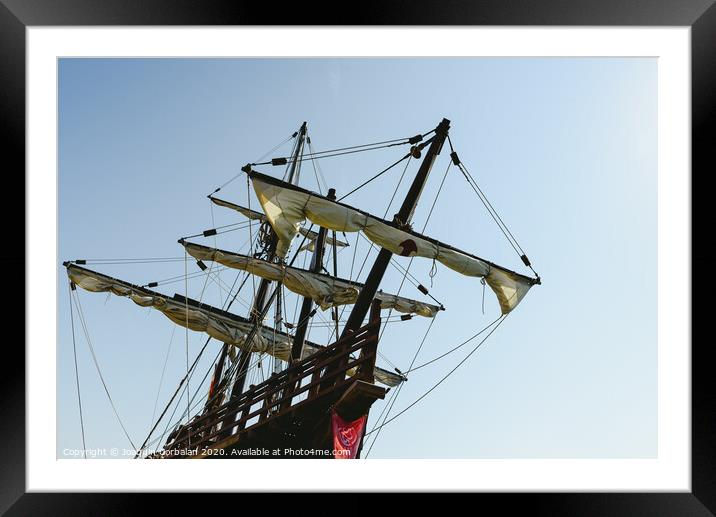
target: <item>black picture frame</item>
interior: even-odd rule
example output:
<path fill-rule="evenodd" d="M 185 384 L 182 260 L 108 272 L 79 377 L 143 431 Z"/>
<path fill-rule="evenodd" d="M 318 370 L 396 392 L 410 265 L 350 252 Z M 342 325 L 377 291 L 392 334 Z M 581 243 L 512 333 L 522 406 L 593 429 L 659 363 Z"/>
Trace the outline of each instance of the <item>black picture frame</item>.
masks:
<path fill-rule="evenodd" d="M 699 199 L 709 192 L 702 183 L 713 167 L 716 150 L 712 137 L 716 110 L 716 7 L 713 0 L 585 0 L 515 1 L 493 0 L 364 2 L 340 7 L 289 3 L 278 8 L 274 4 L 249 2 L 172 0 L 0 0 L 0 126 L 3 130 L 2 151 L 6 198 L 23 199 L 25 155 L 25 30 L 27 26 L 100 25 L 364 25 L 551 25 L 690 26 L 692 30 L 692 278 L 696 270 L 705 270 L 707 255 L 701 236 L 708 220 Z M 699 339 L 695 328 L 705 325 L 707 304 L 692 301 L 692 489 L 691 493 L 482 494 L 478 496 L 500 505 L 501 514 L 523 510 L 538 515 L 633 515 L 696 516 L 716 514 L 716 395 L 711 385 L 712 367 L 707 355 L 713 339 Z M 98 515 L 135 513 L 147 509 L 147 497 L 134 494 L 51 494 L 25 493 L 25 356 L 16 339 L 6 339 L 4 350 L 5 366 L 0 369 L 1 431 L 3 448 L 0 473 L 0 511 L 9 515 L 80 514 Z M 0 203 L 6 235 L 0 256 L 0 264 L 12 275 L 4 275 L 3 288 L 12 293 L 23 292 L 26 274 L 24 248 L 19 246 L 18 213 L 25 213 L 15 203 Z M 186 509 L 186 498 L 173 498 Z M 14 309 L 25 307 L 14 299 Z M 20 328 L 20 314 L 14 326 Z M 8 179 L 17 183 L 8 187 Z"/>

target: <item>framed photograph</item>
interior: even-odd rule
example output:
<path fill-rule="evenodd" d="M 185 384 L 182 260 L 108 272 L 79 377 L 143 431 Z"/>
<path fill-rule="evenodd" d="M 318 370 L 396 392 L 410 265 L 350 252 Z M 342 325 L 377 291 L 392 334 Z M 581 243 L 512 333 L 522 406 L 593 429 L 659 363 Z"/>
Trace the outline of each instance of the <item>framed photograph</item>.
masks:
<path fill-rule="evenodd" d="M 709 1 L 639 5 L 546 2 L 535 9 L 497 2 L 412 5 L 409 11 L 382 6 L 349 27 L 326 13 L 316 20 L 291 8 L 279 14 L 219 2 L 210 9 L 168 2 L 83 4 L 3 0 L 0 11 L 6 153 L 26 180 L 8 195 L 26 191 L 25 257 L 8 245 L 5 266 L 25 273 L 26 347 L 13 355 L 5 379 L 5 454 L 2 510 L 14 515 L 125 511 L 139 504 L 135 492 L 499 492 L 502 505 L 544 514 L 711 515 L 714 508 L 714 423 L 705 340 L 693 339 L 692 321 L 704 305 L 692 300 L 693 256 L 703 218 L 692 211 L 695 179 L 714 153 L 707 134 L 713 123 L 716 10 Z"/>

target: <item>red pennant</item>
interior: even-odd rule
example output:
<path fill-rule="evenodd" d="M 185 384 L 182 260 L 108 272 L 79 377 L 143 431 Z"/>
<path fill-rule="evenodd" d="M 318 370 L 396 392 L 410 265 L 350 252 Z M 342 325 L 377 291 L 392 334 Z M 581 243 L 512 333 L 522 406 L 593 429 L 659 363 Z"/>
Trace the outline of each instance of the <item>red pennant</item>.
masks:
<path fill-rule="evenodd" d="M 357 419 L 351 422 L 347 422 L 340 417 L 337 413 L 333 412 L 332 417 L 332 424 L 334 440 L 334 459 L 355 459 L 363 433 L 367 417 L 364 415 Z"/>

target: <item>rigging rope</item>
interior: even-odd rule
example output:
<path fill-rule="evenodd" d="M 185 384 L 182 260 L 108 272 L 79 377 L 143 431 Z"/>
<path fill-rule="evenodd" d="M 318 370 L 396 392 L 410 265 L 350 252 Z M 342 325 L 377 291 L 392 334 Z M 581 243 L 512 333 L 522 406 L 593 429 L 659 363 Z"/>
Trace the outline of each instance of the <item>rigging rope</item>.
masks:
<path fill-rule="evenodd" d="M 167 404 L 150 431 L 142 445 L 135 456 L 135 460 L 139 456 L 159 424 L 170 407 L 172 403 L 179 393 L 188 376 L 187 374 L 180 382 L 177 388 Z M 199 353 L 195 359 L 192 365 L 189 369 L 190 374 L 191 373 L 208 345 L 212 338 L 208 337 Z M 234 297 L 223 310 L 228 310 L 248 278 L 249 274 L 246 274 L 245 278 L 241 285 L 234 296 Z M 241 273 L 237 273 L 234 285 L 238 279 Z"/>
<path fill-rule="evenodd" d="M 530 268 L 538 279 L 539 276 L 532 266 L 524 250 L 502 219 L 497 211 L 464 165 L 459 159 L 453 147 L 449 134 L 448 141 L 450 146 L 452 159 L 459 169 L 490 215 L 509 243 L 525 265 Z"/>
<path fill-rule="evenodd" d="M 287 163 L 282 178 L 283 181 L 286 181 L 286 176 L 287 178 L 291 165 L 292 164 Z M 299 144 L 299 140 L 295 140 L 290 153 L 290 157 L 294 155 Z M 261 160 L 256 160 L 257 162 Z"/>
<path fill-rule="evenodd" d="M 185 275 L 179 275 L 170 277 L 150 283 L 142 285 L 141 287 L 150 287 L 150 284 L 155 287 L 159 285 L 165 285 L 178 282 L 179 281 L 183 281 Z M 204 270 L 189 274 L 188 278 L 192 279 L 207 274 Z M 227 267 L 221 267 L 217 266 L 214 270 L 216 272 L 223 271 L 229 268 Z M 249 241 L 247 239 L 238 249 L 239 253 Z M 183 258 L 180 260 L 184 260 Z"/>
<path fill-rule="evenodd" d="M 208 337 L 199 353 L 192 364 L 187 373 L 180 382 L 177 388 L 147 436 L 134 458 L 136 459 L 141 453 L 143 451 L 152 435 L 177 396 L 182 390 L 182 386 L 184 386 L 184 382 L 188 380 L 193 373 L 194 369 L 204 352 L 212 338 Z M 241 289 L 250 275 L 247 273 L 241 285 L 232 299 L 223 310 L 229 311 L 228 310 L 236 299 Z M 238 273 L 234 281 L 234 286 L 240 274 L 241 273 Z M 254 243 L 252 234 L 250 237 L 250 242 Z M 252 227 L 249 220 L 250 233 Z M 250 252 L 253 250 L 253 244 L 251 245 Z M 220 392 L 217 389 L 217 394 Z M 186 255 L 186 249 L 185 251 L 185 257 Z M 215 357 L 214 363 L 216 361 Z M 250 196 L 249 201 L 250 203 Z"/>
<path fill-rule="evenodd" d="M 209 275 L 210 280 L 217 285 L 220 289 L 222 294 L 226 294 L 227 297 L 231 295 L 232 290 L 228 288 L 227 284 L 220 280 L 220 278 Z M 235 297 L 234 300 L 239 302 L 245 309 L 251 310 L 251 306 L 247 300 L 241 297 Z"/>
<path fill-rule="evenodd" d="M 187 265 L 188 255 L 185 248 L 185 259 L 184 263 L 185 269 L 185 324 L 185 344 L 186 366 L 186 376 L 189 377 L 189 322 L 188 301 L 189 297 L 188 286 L 188 263 Z M 189 415 L 189 408 L 190 404 L 189 397 L 189 379 L 187 379 L 187 412 Z M 188 420 L 189 416 L 187 416 L 187 424 Z"/>
<path fill-rule="evenodd" d="M 249 210 L 251 210 L 251 200 L 250 183 L 250 179 L 248 174 L 246 178 L 247 196 L 247 202 Z M 252 221 L 253 220 L 249 219 L 249 231 L 250 241 L 252 245 L 249 250 L 249 255 L 253 257 L 253 230 Z M 253 300 L 256 296 L 256 289 L 254 275 L 250 275 L 252 276 L 252 282 Z"/>
<path fill-rule="evenodd" d="M 349 279 L 353 281 L 353 271 L 358 245 L 358 239 L 361 237 L 369 243 L 370 247 L 366 255 L 356 276 L 357 279 L 362 272 L 366 264 L 371 252 L 375 247 L 375 244 L 364 236 L 360 232 L 356 232 L 356 241 L 353 254 Z M 412 256 L 410 262 L 408 269 L 403 268 L 392 257 L 389 263 L 405 274 L 401 283 L 401 289 L 407 275 L 414 280 L 409 280 L 413 285 L 431 298 L 442 307 L 442 303 L 437 300 L 434 296 L 427 292 L 420 289 L 421 285 L 419 281 L 412 275 L 408 271 L 413 259 Z M 410 162 L 410 157 L 403 170 L 382 218 L 385 219 L 389 211 L 393 201 L 401 184 Z M 346 308 L 345 305 L 341 310 L 339 319 L 341 319 Z M 391 362 L 379 352 L 379 355 L 388 362 Z M 381 330 L 381 338 L 387 325 Z M 439 191 L 433 204 L 434 206 L 440 191 Z M 432 211 L 432 207 L 428 217 L 428 221 Z M 331 333 L 329 340 L 334 336 Z M 400 289 L 397 294 L 399 295 Z M 392 308 L 389 316 L 392 312 Z M 392 363 L 390 364 L 395 367 Z M 440 190 L 442 189 L 442 184 Z"/>
<path fill-rule="evenodd" d="M 182 261 L 184 257 L 167 257 L 163 258 L 115 258 L 93 259 L 85 259 L 70 261 L 80 264 L 95 263 L 101 265 L 107 263 L 111 264 L 134 263 L 136 262 L 141 263 L 165 263 Z"/>
<path fill-rule="evenodd" d="M 412 159 L 412 155 L 410 155 L 403 170 L 389 202 L 382 218 L 385 219 L 391 207 L 399 188 L 402 183 L 403 179 Z"/>
<path fill-rule="evenodd" d="M 140 287 L 148 287 L 151 285 L 154 287 L 161 285 L 165 285 L 179 282 L 184 280 L 184 274 L 170 277 L 143 285 Z M 206 275 L 206 272 L 202 271 L 197 271 L 199 272 L 192 273 L 188 275 L 188 278 L 191 279 L 197 278 Z M 222 271 L 228 269 L 228 267 L 217 267 L 214 271 Z"/>
<path fill-rule="evenodd" d="M 136 459 L 145 448 L 149 439 L 156 429 L 156 428 L 161 421 L 180 391 L 189 374 L 188 373 L 180 382 L 177 388 L 162 413 L 158 418 L 141 447 L 140 448 L 134 458 Z M 196 358 L 189 369 L 189 373 L 193 371 L 201 356 L 211 340 L 210 336 L 206 341 Z"/>
<path fill-rule="evenodd" d="M 311 161 L 314 167 L 314 173 L 317 173 L 317 181 L 319 185 L 319 193 L 321 193 L 321 181 L 322 179 L 324 189 L 328 190 L 327 183 L 321 169 L 320 164 L 317 157 L 315 160 L 313 157 L 314 153 L 310 137 L 307 136 L 307 141 L 311 155 Z"/>
<path fill-rule="evenodd" d="M 185 385 L 170 416 L 167 420 L 167 424 L 158 439 L 160 441 L 163 439 L 169 429 L 174 428 L 181 423 L 186 413 L 183 410 L 177 421 L 172 421 L 180 404 L 179 403 L 181 396 L 187 389 L 187 385 Z M 209 373 L 214 369 L 214 364 L 221 354 L 221 350 L 219 350 L 213 360 L 209 363 L 209 367 L 202 380 L 196 389 L 191 399 L 191 412 L 200 402 L 194 403 L 196 397 L 200 391 Z M 195 371 L 192 371 L 190 378 L 193 376 Z M 158 440 L 153 441 L 148 443 L 153 443 Z"/>
<path fill-rule="evenodd" d="M 386 405 L 387 409 L 383 423 L 378 428 L 378 432 L 373 439 L 366 455 L 367 459 L 380 434 L 380 430 L 386 422 L 399 395 L 402 390 L 403 384 L 402 382 L 391 401 L 389 406 Z M 442 190 L 450 168 L 451 163 L 449 161 L 439 187 L 425 221 L 421 233 L 424 233 L 426 229 Z M 412 368 L 424 344 L 436 318 L 433 318 L 430 323 L 419 345 L 408 368 L 408 371 L 400 374 L 405 376 Z M 409 272 L 409 270 L 413 262 L 413 258 L 411 257 L 396 294 L 399 295 Z M 430 271 L 431 287 L 433 287 L 433 278 L 437 271 L 435 260 L 433 260 L 433 264 Z M 381 332 L 380 339 L 387 328 L 387 322 Z M 393 313 L 391 308 L 388 317 Z M 396 367 L 396 371 L 401 372 Z M 377 421 L 380 422 L 380 416 Z"/>
<path fill-rule="evenodd" d="M 221 349 L 210 364 L 209 369 L 191 399 L 192 403 L 200 391 L 208 375 L 212 370 L 216 361 L 221 353 Z M 233 299 L 230 301 L 224 310 L 228 310 L 233 302 L 236 300 L 238 295 L 245 284 L 248 278 L 249 274 L 245 273 L 244 279 L 234 295 Z M 172 427 L 172 420 L 176 411 L 178 404 L 177 404 L 168 419 L 167 424 L 163 432 L 160 436 L 160 441 L 165 435 L 171 425 Z M 234 281 L 230 289 L 228 290 L 229 296 L 233 290 L 239 278 L 243 272 L 239 272 L 236 276 Z M 183 411 L 180 417 L 174 424 L 175 427 L 184 417 L 184 413 Z M 192 411 L 198 404 L 194 404 L 191 407 Z M 184 386 L 182 393 L 187 390 L 187 386 Z M 170 400 L 166 408 L 167 410 L 172 401 Z M 208 338 L 205 347 L 209 342 L 211 338 Z M 194 372 L 192 371 L 189 378 L 193 376 Z M 219 389 L 217 385 L 217 394 Z M 207 405 L 208 403 L 211 401 L 207 401 Z M 148 443 L 153 443 L 157 441 L 152 442 Z M 197 361 L 199 358 L 197 356 Z M 226 304 L 226 301 L 223 303 Z M 228 296 L 227 299 L 228 302 Z"/>
<path fill-rule="evenodd" d="M 183 241 L 184 240 L 197 237 L 206 237 L 219 234 L 228 233 L 228 232 L 243 229 L 251 225 L 251 219 L 248 221 L 242 221 L 208 229 L 200 233 L 182 237 Z M 230 230 L 218 231 L 229 227 L 236 227 Z"/>
<path fill-rule="evenodd" d="M 314 156 L 318 155 L 331 153 L 368 147 L 393 143 L 397 142 L 401 142 L 407 140 L 406 138 L 400 138 L 378 142 L 371 143 L 345 147 L 315 152 L 311 151 L 311 154 L 306 156 Z"/>
<path fill-rule="evenodd" d="M 383 409 L 377 420 L 379 422 L 381 417 L 387 408 L 387 412 L 383 421 L 384 425 L 396 401 L 405 383 L 402 382 L 391 399 L 389 407 L 386 403 Z M 418 356 L 436 319 L 433 318 L 421 341 L 421 342 L 414 355 L 409 366 L 408 371 L 410 371 Z M 367 459 L 380 434 L 380 429 L 382 429 L 382 423 L 378 430 L 378 434 L 376 434 L 366 454 L 366 459 Z M 405 376 L 407 372 L 401 375 Z M 374 428 L 371 432 L 376 429 Z"/>
<path fill-rule="evenodd" d="M 167 349 L 165 356 L 163 367 L 161 375 L 153 409 L 153 413 L 150 422 L 150 426 L 154 421 L 156 415 L 156 411 L 158 404 L 158 400 L 160 395 L 164 377 L 168 361 L 169 354 L 173 343 L 173 340 L 177 326 L 172 326 L 172 331 Z"/>
<path fill-rule="evenodd" d="M 353 247 L 353 253 L 351 262 L 351 266 L 349 274 L 349 280 L 352 281 L 353 279 L 353 273 L 355 261 L 358 245 L 358 240 L 360 236 L 360 232 L 356 232 L 356 239 L 355 243 Z M 345 304 L 341 309 L 340 313 L 338 317 L 339 321 L 341 319 L 345 311 L 347 306 Z M 332 341 L 335 331 L 336 330 L 332 330 L 330 336 L 329 334 L 328 342 Z M 295 320 L 295 313 L 294 318 Z"/>
<path fill-rule="evenodd" d="M 134 449 L 136 448 L 123 423 L 119 415 L 104 378 L 91 341 L 79 298 L 78 294 L 75 290 L 75 295 L 74 299 L 87 344 L 90 350 L 92 359 L 99 376 L 105 392 L 115 415 L 126 437 Z"/>
<path fill-rule="evenodd" d="M 255 161 L 260 161 L 273 152 L 282 146 L 287 142 L 296 136 L 297 133 L 290 136 L 277 145 L 269 151 Z M 214 190 L 209 196 L 219 191 L 238 178 L 242 174 L 243 173 L 239 172 L 229 180 Z"/>
<path fill-rule="evenodd" d="M 355 243 L 353 247 L 353 253 L 351 262 L 351 266 L 349 274 L 349 280 L 353 281 L 353 274 L 358 245 L 358 240 L 360 236 L 360 232 L 356 232 L 356 236 Z"/>
<path fill-rule="evenodd" d="M 365 186 L 385 173 L 403 161 L 410 158 L 411 154 L 409 153 L 404 156 L 392 164 L 375 175 L 341 197 L 336 201 L 340 202 L 349 196 Z"/>
<path fill-rule="evenodd" d="M 499 326 L 506 318 L 508 316 L 504 314 L 499 322 L 482 341 L 475 346 L 459 363 L 426 392 L 394 416 L 381 424 L 381 426 L 372 430 L 363 436 L 367 436 L 378 430 L 378 431 L 393 421 L 413 407 L 444 382 L 449 377 L 473 355 L 487 339 Z"/>
<path fill-rule="evenodd" d="M 472 336 L 455 347 L 440 355 L 418 366 L 414 367 L 411 366 L 405 373 L 405 375 L 429 365 L 445 357 L 473 340 L 486 331 L 491 327 L 500 321 L 503 316 L 501 315 L 490 323 L 488 325 Z"/>
<path fill-rule="evenodd" d="M 359 236 L 364 238 L 370 245 L 369 250 L 365 257 L 357 275 L 356 278 L 359 277 L 364 268 L 371 251 L 374 249 L 375 245 L 374 243 L 361 234 L 361 232 L 357 232 L 356 243 L 354 250 L 353 261 L 355 260 L 355 255 L 357 251 L 357 243 Z M 410 162 L 410 159 L 409 159 L 401 175 L 387 207 L 383 215 L 383 219 L 386 218 L 394 199 L 401 184 Z M 401 266 L 392 258 L 390 259 L 390 263 L 406 275 L 408 275 L 413 279 L 411 282 L 414 286 L 420 290 L 420 282 L 414 276 L 409 274 L 408 270 L 413 261 L 411 256 L 411 260 L 407 270 Z M 439 189 L 428 216 L 428 220 L 429 220 L 438 197 L 440 193 L 447 174 L 447 169 Z M 429 293 L 425 293 L 436 302 L 442 306 L 442 304 L 433 296 Z M 351 275 L 353 270 L 353 262 L 351 266 Z M 428 222 L 426 221 L 423 231 Z M 341 200 L 348 195 L 342 197 Z M 370 180 L 375 179 L 376 176 Z M 403 280 L 405 280 L 405 275 Z"/>
<path fill-rule="evenodd" d="M 356 279 L 360 276 L 367 262 L 367 260 L 375 246 L 373 242 L 363 236 L 360 232 L 356 232 L 356 241 L 353 247 L 353 252 L 349 276 L 349 280 L 353 281 L 354 279 L 353 274 L 356 256 L 357 254 L 359 238 L 363 237 L 370 245 L 370 246 L 355 278 Z M 385 219 L 404 177 L 410 162 L 410 157 L 403 170 L 389 202 L 382 218 Z M 338 319 L 341 319 L 347 307 L 343 305 Z M 329 337 L 329 343 L 333 336 L 333 332 Z"/>
<path fill-rule="evenodd" d="M 426 229 L 440 195 L 452 163 L 449 161 L 439 187 L 427 216 L 424 224 L 420 233 L 424 233 Z M 413 262 L 413 258 L 412 256 L 409 262 L 407 268 L 404 268 L 391 258 L 391 263 L 400 270 L 404 271 L 404 276 L 397 294 L 399 295 L 400 291 L 407 276 L 413 279 L 412 284 L 422 292 L 419 280 L 413 275 L 408 272 Z M 432 289 L 432 280 L 436 273 L 436 269 L 435 260 L 433 260 L 433 267 L 430 272 L 431 286 Z M 427 295 L 442 307 L 442 303 L 427 291 Z"/>
<path fill-rule="evenodd" d="M 295 184 L 299 184 L 300 175 L 302 168 L 303 159 L 305 151 L 305 145 L 302 145 L 300 151 L 300 155 L 299 160 L 295 165 L 295 171 L 293 177 L 293 182 L 295 182 Z"/>
<path fill-rule="evenodd" d="M 425 294 L 442 307 L 443 306 L 441 302 L 427 290 L 423 290 L 424 288 L 419 280 L 397 261 L 391 257 L 390 264 L 401 273 L 407 276 L 407 280 L 422 293 Z M 360 236 L 362 238 L 372 245 L 368 253 L 374 249 L 372 248 L 378 248 L 371 241 L 360 232 L 357 232 Z M 356 277 L 359 277 L 369 257 L 367 254 Z M 410 257 L 409 268 L 414 257 Z"/>
<path fill-rule="evenodd" d="M 243 341 L 246 343 L 252 343 L 254 337 L 259 328 L 275 297 L 280 294 L 277 287 L 265 303 L 252 328 L 247 334 Z M 237 371 L 241 372 L 244 365 L 246 365 L 250 357 L 250 354 L 246 354 L 246 361 L 239 361 L 229 369 L 224 379 L 228 379 L 233 376 Z M 299 254 L 298 250 L 294 255 L 288 266 L 292 266 Z M 301 249 L 307 238 L 308 232 L 303 237 L 303 238 L 297 249 Z M 217 392 L 214 397 L 218 396 L 219 391 L 217 388 Z M 309 233 L 313 227 L 313 223 L 309 229 Z"/>
<path fill-rule="evenodd" d="M 364 435 L 364 439 L 377 429 L 378 433 L 374 437 L 367 452 L 366 451 L 365 459 L 368 458 L 373 447 L 377 441 L 383 426 L 386 422 L 391 411 L 405 383 L 401 383 L 393 396 L 385 407 L 384 410 L 387 408 L 387 412 L 385 412 L 385 416 L 381 424 L 376 426 L 369 432 Z M 377 420 L 378 423 L 383 413 L 382 411 Z"/>
<path fill-rule="evenodd" d="M 215 220 L 214 207 L 213 209 L 214 204 L 211 199 L 208 199 L 210 210 L 212 225 L 213 229 L 216 227 Z M 217 236 L 216 233 L 213 237 L 214 245 L 214 249 L 218 248 L 217 241 Z M 219 300 L 221 299 L 222 291 L 221 286 L 217 284 L 218 290 Z M 217 279 L 218 277 L 220 282 L 220 276 L 221 275 L 217 274 Z"/>
<path fill-rule="evenodd" d="M 85 433 L 83 419 L 83 415 L 81 397 L 79 376 L 78 369 L 76 345 L 73 310 L 72 303 L 72 281 L 68 285 L 69 290 L 71 325 L 73 347 L 73 351 L 75 372 L 77 393 L 80 419 L 83 450 L 83 456 L 86 460 L 86 450 Z"/>
<path fill-rule="evenodd" d="M 404 145 L 410 143 L 407 139 L 399 139 L 398 143 L 386 144 L 388 145 L 368 144 L 361 146 L 356 146 L 340 149 L 325 151 L 303 155 L 297 161 L 287 157 L 276 158 L 270 161 L 259 162 L 255 162 L 248 164 L 252 166 L 269 165 L 291 163 L 295 162 L 299 163 L 305 160 L 315 158 L 313 157 L 325 158 L 376 150 L 395 146 Z"/>
<path fill-rule="evenodd" d="M 189 397 L 190 393 L 190 384 L 191 377 L 189 374 L 189 338 L 188 334 L 189 328 L 188 303 L 189 296 L 188 287 L 187 261 L 188 255 L 185 247 L 185 299 L 186 321 L 186 343 L 185 347 L 187 380 L 186 384 L 187 402 L 187 423 L 188 425 L 191 414 L 191 402 Z M 214 265 L 213 261 L 207 272 L 202 289 L 198 298 L 199 303 L 201 303 L 205 292 L 208 280 L 211 276 L 211 270 Z M 221 287 L 219 284 L 221 282 L 219 278 L 218 286 Z"/>

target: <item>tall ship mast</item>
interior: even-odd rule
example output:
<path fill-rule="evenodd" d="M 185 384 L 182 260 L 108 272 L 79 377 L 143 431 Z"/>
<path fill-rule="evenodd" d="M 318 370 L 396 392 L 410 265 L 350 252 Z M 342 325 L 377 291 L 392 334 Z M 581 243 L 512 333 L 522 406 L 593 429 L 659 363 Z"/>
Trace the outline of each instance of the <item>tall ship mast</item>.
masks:
<path fill-rule="evenodd" d="M 388 323 L 421 320 L 432 322 L 445 308 L 409 270 L 414 259 L 432 261 L 431 279 L 439 264 L 477 284 L 489 288 L 499 304 L 500 316 L 483 330 L 485 340 L 540 280 L 521 247 L 460 159 L 450 140 L 450 121 L 444 118 L 433 130 L 406 138 L 317 152 L 312 149 L 306 121 L 288 140 L 294 143 L 290 154 L 244 165 L 238 175 L 247 181 L 249 206 L 240 205 L 217 188 L 208 196 L 212 206 L 224 208 L 241 221 L 235 225 L 247 235 L 251 247 L 247 254 L 201 242 L 222 232 L 220 226 L 177 240 L 184 253 L 184 282 L 190 276 L 187 263 L 195 263 L 197 271 L 190 273 L 213 279 L 212 273 L 221 270 L 237 271 L 236 282 L 227 290 L 223 307 L 216 307 L 183 294 L 166 295 L 158 291 L 161 281 L 137 285 L 94 270 L 87 259 L 65 261 L 72 306 L 83 317 L 77 288 L 129 298 L 136 305 L 157 310 L 178 326 L 207 336 L 193 363 L 187 355 L 187 371 L 137 449 L 135 458 L 191 458 L 299 457 L 360 458 L 366 440 L 393 419 L 385 418 L 369 430 L 368 418 L 372 405 L 393 390 L 395 397 L 415 367 L 404 369 L 377 365 L 384 328 Z M 429 220 L 446 178 L 460 178 L 478 196 L 530 274 L 522 274 L 415 230 L 411 222 L 434 164 L 441 154 L 449 154 L 446 171 L 430 209 Z M 400 150 L 396 161 L 347 193 L 339 193 L 333 188 L 322 189 L 315 163 L 321 160 L 390 147 Z M 402 200 L 396 200 L 397 186 L 383 217 L 343 201 L 401 164 L 409 186 Z M 340 271 L 338 255 L 356 246 L 359 238 L 365 239 L 378 253 L 369 263 L 370 253 L 362 260 L 368 275 L 360 282 L 352 259 L 350 271 Z M 203 353 L 216 355 L 206 376 L 209 386 L 202 391 L 203 381 L 190 398 L 189 382 L 200 376 L 196 367 Z M 395 267 L 403 279 L 396 293 L 384 292 L 380 287 L 390 266 Z M 301 172 L 308 162 L 313 167 L 320 193 L 301 187 Z M 250 371 L 269 359 L 270 373 L 252 384 Z M 234 302 L 250 288 L 251 300 L 243 314 L 238 311 Z M 406 279 L 415 286 L 416 299 L 400 295 Z M 321 326 L 328 332 L 328 339 L 317 343 L 310 332 Z M 420 163 L 413 177 L 406 175 L 409 163 Z M 293 316 L 288 309 L 287 296 L 295 297 Z M 178 420 L 175 413 L 184 398 L 187 404 Z M 266 172 L 274 168 L 283 168 L 282 178 Z M 386 217 L 395 199 L 398 209 L 390 218 Z M 356 243 L 351 246 L 349 236 L 355 235 Z"/>

